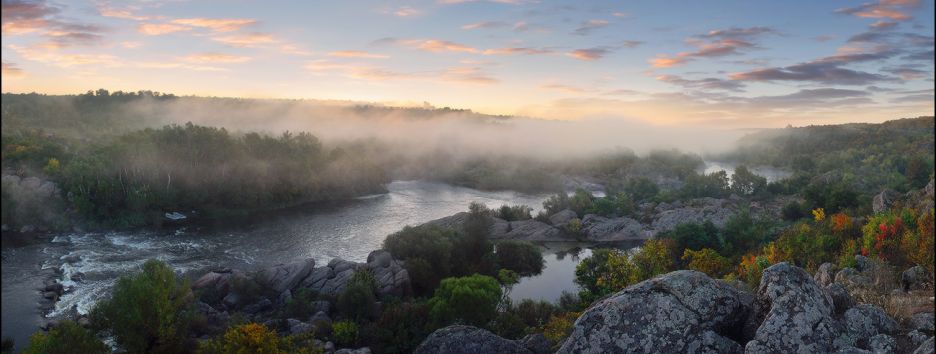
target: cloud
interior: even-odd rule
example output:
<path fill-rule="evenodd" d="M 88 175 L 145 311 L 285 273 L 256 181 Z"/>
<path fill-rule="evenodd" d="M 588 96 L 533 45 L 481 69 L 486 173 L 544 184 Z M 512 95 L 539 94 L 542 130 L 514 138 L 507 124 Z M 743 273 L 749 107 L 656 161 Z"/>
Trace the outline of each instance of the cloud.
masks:
<path fill-rule="evenodd" d="M 760 96 L 748 98 L 737 98 L 743 102 L 765 108 L 770 107 L 778 108 L 781 107 L 815 107 L 819 106 L 824 107 L 841 106 L 872 103 L 873 101 L 868 98 L 871 94 L 865 91 L 830 88 L 823 88 L 819 89 L 804 89 L 790 94 L 769 96 Z"/>
<path fill-rule="evenodd" d="M 481 54 L 488 55 L 534 55 L 549 54 L 554 52 L 549 49 L 541 48 L 519 47 L 505 47 L 501 48 L 497 48 L 484 50 Z"/>
<path fill-rule="evenodd" d="M 500 81 L 482 72 L 480 68 L 474 67 L 456 67 L 454 68 L 446 69 L 441 76 L 444 81 L 456 82 L 474 84 L 493 84 Z"/>
<path fill-rule="evenodd" d="M 674 75 L 661 75 L 656 77 L 657 80 L 684 87 L 685 88 L 697 89 L 714 90 L 739 91 L 744 87 L 744 83 L 716 78 L 691 79 L 687 79 Z"/>
<path fill-rule="evenodd" d="M 773 29 L 766 27 L 756 27 L 740 28 L 734 27 L 726 29 L 713 30 L 703 34 L 686 39 L 687 44 L 696 48 L 696 51 L 681 52 L 674 55 L 660 54 L 648 61 L 652 66 L 658 68 L 666 68 L 684 64 L 692 60 L 699 58 L 719 57 L 740 54 L 743 50 L 757 47 L 754 40 L 763 35 L 777 33 Z"/>
<path fill-rule="evenodd" d="M 90 45 L 102 42 L 104 28 L 93 24 L 79 23 L 58 18 L 61 10 L 43 0 L 36 1 L 14 0 L 3 0 L 2 5 L 2 35 L 19 35 L 38 32 L 51 42 L 43 44 L 47 46 L 65 47 L 75 45 Z"/>
<path fill-rule="evenodd" d="M 408 6 L 403 6 L 399 8 L 390 12 L 393 15 L 399 17 L 414 17 L 422 14 L 422 11 Z"/>
<path fill-rule="evenodd" d="M 625 40 L 621 42 L 621 46 L 627 48 L 634 48 L 644 43 L 643 41 L 629 40 Z"/>
<path fill-rule="evenodd" d="M 361 65 L 350 63 L 345 63 L 328 60 L 315 60 L 307 63 L 304 68 L 309 72 L 318 75 L 337 74 L 355 79 L 371 81 L 402 80 L 428 80 L 476 84 L 492 84 L 498 82 L 498 80 L 486 74 L 479 67 L 457 67 L 440 70 L 435 70 L 409 73 L 394 71 L 371 65 Z"/>
<path fill-rule="evenodd" d="M 487 29 L 500 28 L 510 26 L 509 24 L 504 22 L 498 21 L 484 21 L 475 23 L 463 25 L 461 28 L 465 30 Z"/>
<path fill-rule="evenodd" d="M 837 37 L 830 35 L 822 35 L 814 37 L 815 40 L 819 42 L 826 42 L 834 39 Z"/>
<path fill-rule="evenodd" d="M 88 65 L 101 65 L 111 67 L 115 67 L 123 65 L 118 58 L 112 55 L 102 54 L 63 53 L 55 47 L 43 46 L 33 46 L 27 47 L 16 45 L 8 46 L 21 57 L 26 60 L 39 62 L 55 66 L 68 68 L 68 67 Z"/>
<path fill-rule="evenodd" d="M 102 5 L 97 7 L 99 15 L 106 17 L 125 19 L 137 21 L 142 21 L 149 20 L 153 17 L 146 16 L 135 15 L 132 9 L 122 9 L 114 8 L 106 5 Z"/>
<path fill-rule="evenodd" d="M 243 63 L 251 60 L 252 58 L 244 56 L 238 56 L 220 53 L 208 52 L 204 53 L 193 54 L 183 58 L 184 61 L 198 63 Z"/>
<path fill-rule="evenodd" d="M 894 27 L 898 25 L 898 22 L 888 21 L 876 21 L 869 26 L 876 29 L 886 29 Z"/>
<path fill-rule="evenodd" d="M 560 84 L 545 84 L 540 86 L 540 88 L 559 91 L 567 93 L 576 94 L 581 94 L 586 93 L 589 91 L 580 87 L 568 85 Z"/>
<path fill-rule="evenodd" d="M 606 27 L 609 23 L 608 21 L 604 20 L 593 19 L 583 22 L 580 27 L 574 30 L 571 34 L 584 36 L 589 34 L 593 31 L 600 28 Z"/>
<path fill-rule="evenodd" d="M 257 21 L 252 19 L 221 19 L 199 18 L 184 18 L 180 19 L 171 20 L 171 23 L 175 24 L 208 29 L 214 32 L 231 32 L 236 31 L 246 26 L 252 25 L 257 23 Z"/>
<path fill-rule="evenodd" d="M 136 67 L 150 69 L 183 69 L 197 71 L 210 71 L 212 72 L 227 71 L 229 69 L 209 66 L 193 65 L 176 62 L 140 62 L 133 65 Z"/>
<path fill-rule="evenodd" d="M 900 58 L 905 60 L 924 61 L 930 61 L 930 62 L 934 61 L 934 50 L 926 50 L 913 53 Z"/>
<path fill-rule="evenodd" d="M 277 41 L 272 35 L 264 33 L 252 32 L 254 33 L 234 34 L 226 36 L 216 37 L 211 37 L 212 40 L 234 47 L 255 47 L 261 45 L 276 43 Z"/>
<path fill-rule="evenodd" d="M 402 45 L 411 48 L 424 51 L 437 53 L 448 52 L 477 53 L 481 52 L 476 48 L 445 40 L 431 39 L 417 39 L 399 40 L 391 38 L 387 38 L 376 41 L 379 43 L 393 43 Z"/>
<path fill-rule="evenodd" d="M 611 53 L 610 49 L 606 47 L 595 47 L 593 48 L 579 49 L 571 51 L 567 55 L 576 59 L 587 61 L 592 61 L 603 58 L 605 56 Z"/>
<path fill-rule="evenodd" d="M 932 70 L 922 70 L 918 69 L 908 66 L 900 66 L 902 67 L 887 68 L 883 69 L 883 71 L 891 74 L 896 75 L 903 80 L 907 81 L 925 78 L 932 78 L 933 74 Z"/>
<path fill-rule="evenodd" d="M 842 66 L 854 63 L 876 61 L 886 59 L 894 55 L 893 52 L 883 51 L 880 52 L 841 54 L 826 57 L 785 67 L 778 67 L 759 69 L 751 71 L 731 74 L 729 79 L 740 81 L 762 81 L 766 82 L 779 81 L 792 81 L 815 82 L 825 84 L 852 85 L 864 85 L 884 81 L 891 81 L 892 78 L 883 75 L 844 68 Z"/>
<path fill-rule="evenodd" d="M 351 50 L 345 50 L 343 51 L 336 51 L 328 53 L 328 56 L 336 57 L 353 58 L 381 59 L 388 58 L 390 56 L 380 54 L 376 54 L 363 51 Z"/>
<path fill-rule="evenodd" d="M 189 31 L 193 28 L 185 26 L 168 23 L 142 23 L 137 26 L 137 30 L 142 34 L 150 36 L 154 36 L 168 34 L 178 32 Z"/>
<path fill-rule="evenodd" d="M 16 78 L 21 77 L 26 75 L 23 70 L 19 68 L 16 64 L 3 61 L 2 64 L 2 71 L 0 71 L 4 77 Z"/>
<path fill-rule="evenodd" d="M 616 12 L 612 13 L 612 16 L 620 18 L 627 18 L 631 16 L 629 13 L 623 12 Z"/>
<path fill-rule="evenodd" d="M 863 18 L 884 18 L 896 21 L 904 21 L 909 20 L 913 17 L 909 13 L 920 5 L 920 0 L 881 0 L 876 3 L 865 3 L 857 7 L 843 8 L 836 10 L 837 13 L 847 14 Z"/>
<path fill-rule="evenodd" d="M 464 3 L 479 2 L 483 1 L 486 2 L 504 4 L 518 5 L 522 4 L 539 2 L 535 0 L 437 0 L 437 3 L 445 5 L 461 4 Z"/>

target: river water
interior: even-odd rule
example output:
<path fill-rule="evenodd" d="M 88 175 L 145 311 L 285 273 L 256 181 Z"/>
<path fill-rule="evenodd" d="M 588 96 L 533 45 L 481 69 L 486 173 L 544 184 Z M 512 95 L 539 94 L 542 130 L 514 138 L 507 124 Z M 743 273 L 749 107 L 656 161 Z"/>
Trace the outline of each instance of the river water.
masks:
<path fill-rule="evenodd" d="M 99 298 L 105 296 L 118 277 L 137 271 L 145 260 L 155 258 L 166 262 L 179 272 L 195 274 L 220 266 L 244 269 L 251 269 L 313 257 L 319 265 L 337 257 L 357 262 L 365 261 L 369 252 L 380 248 L 384 237 L 408 225 L 415 225 L 466 210 L 470 202 L 481 202 L 493 208 L 505 204 L 524 204 L 534 208 L 534 214 L 541 209 L 545 195 L 528 195 L 512 192 L 489 192 L 423 181 L 395 181 L 388 185 L 388 193 L 360 198 L 352 201 L 292 209 L 249 222 L 208 227 L 180 227 L 151 231 L 59 234 L 45 241 L 22 246 L 4 245 L 2 252 L 2 337 L 12 337 L 20 349 L 46 317 L 57 317 L 75 309 L 81 313 L 87 312 Z M 573 282 L 575 264 L 591 252 L 582 244 L 545 245 L 546 268 L 541 275 L 522 279 L 510 296 L 517 300 L 527 297 L 555 301 L 563 291 L 577 291 Z M 38 305 L 42 282 L 59 269 L 63 283 L 69 288 L 49 314 L 41 314 Z"/>

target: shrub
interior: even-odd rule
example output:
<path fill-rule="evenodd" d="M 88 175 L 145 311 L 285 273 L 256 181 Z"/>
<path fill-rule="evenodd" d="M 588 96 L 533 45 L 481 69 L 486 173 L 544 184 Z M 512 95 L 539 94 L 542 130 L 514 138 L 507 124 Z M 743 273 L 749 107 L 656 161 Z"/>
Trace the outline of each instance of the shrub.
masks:
<path fill-rule="evenodd" d="M 760 283 L 763 271 L 771 265 L 766 256 L 744 255 L 738 267 L 738 277 L 747 283 L 752 289 L 757 289 Z"/>
<path fill-rule="evenodd" d="M 22 353 L 27 354 L 69 354 L 73 353 L 92 354 L 98 353 L 103 354 L 110 353 L 110 349 L 106 344 L 96 337 L 89 331 L 70 321 L 63 321 L 58 325 L 51 329 L 48 333 L 38 332 L 32 335 L 27 346 Z M 12 353 L 12 340 L 9 349 Z"/>
<path fill-rule="evenodd" d="M 510 309 L 527 327 L 540 327 L 546 324 L 552 315 L 558 312 L 556 306 L 551 303 L 544 301 L 539 301 L 528 299 L 524 299 L 518 304 Z"/>
<path fill-rule="evenodd" d="M 252 323 L 247 323 L 229 328 L 222 336 L 200 343 L 198 350 L 198 354 L 230 354 L 253 353 L 263 353 L 280 354 L 309 352 L 309 349 L 303 349 L 295 348 L 289 340 L 279 337 L 276 332 L 269 329 L 264 324 Z"/>
<path fill-rule="evenodd" d="M 356 321 L 360 321 L 373 317 L 376 301 L 376 297 L 374 293 L 374 284 L 373 277 L 367 270 L 358 270 L 348 282 L 344 292 L 340 294 L 337 300 L 337 309 L 344 315 Z"/>
<path fill-rule="evenodd" d="M 430 308 L 427 303 L 423 301 L 414 302 L 392 303 L 386 306 L 377 322 L 380 351 L 388 353 L 411 353 L 433 329 L 429 327 Z"/>
<path fill-rule="evenodd" d="M 111 298 L 98 303 L 99 312 L 110 331 L 114 334 L 116 343 L 122 348 L 130 352 L 183 352 L 188 338 L 189 327 L 195 314 L 192 305 L 193 296 L 187 283 L 178 281 L 172 269 L 162 262 L 155 260 L 149 260 L 144 263 L 142 273 L 120 278 L 113 289 Z"/>
<path fill-rule="evenodd" d="M 532 218 L 531 213 L 533 208 L 523 205 L 519 205 L 511 206 L 507 205 L 503 205 L 493 213 L 495 217 L 508 221 L 528 220 Z"/>
<path fill-rule="evenodd" d="M 574 312 L 568 312 L 560 314 L 553 315 L 543 328 L 543 335 L 555 346 L 564 341 L 571 333 L 573 329 L 575 320 L 576 321 L 580 313 Z"/>
<path fill-rule="evenodd" d="M 632 197 L 633 200 L 637 202 L 648 200 L 656 196 L 659 192 L 659 188 L 656 183 L 649 179 L 644 177 L 629 179 L 625 187 L 625 192 Z"/>
<path fill-rule="evenodd" d="M 526 241 L 506 240 L 497 243 L 495 256 L 498 267 L 511 270 L 521 275 L 526 276 L 538 274 L 542 271 L 544 263 L 542 253 L 538 246 Z"/>
<path fill-rule="evenodd" d="M 685 249 L 681 260 L 688 262 L 688 269 L 696 270 L 705 273 L 711 277 L 716 278 L 720 278 L 731 271 L 731 264 L 729 260 L 710 248 L 704 248 L 698 251 L 694 251 L 690 249 Z"/>
<path fill-rule="evenodd" d="M 803 207 L 799 203 L 795 201 L 791 201 L 782 208 L 781 213 L 784 220 L 792 221 L 797 220 L 805 216 L 805 214 L 803 211 Z"/>
<path fill-rule="evenodd" d="M 431 317 L 435 323 L 440 325 L 460 321 L 477 326 L 484 326 L 494 318 L 498 304 L 501 299 L 502 292 L 499 284 L 493 277 L 475 274 L 471 276 L 456 278 L 449 278 L 443 279 L 439 287 L 429 302 Z"/>
<path fill-rule="evenodd" d="M 557 194 L 548 198 L 543 202 L 543 206 L 546 212 L 550 215 L 557 213 L 565 209 L 569 208 L 569 198 L 568 194 L 564 192 L 561 192 Z"/>
<path fill-rule="evenodd" d="M 453 231 L 430 226 L 417 228 L 406 227 L 402 230 L 387 237 L 383 243 L 383 249 L 391 253 L 394 257 L 405 261 L 405 266 L 410 276 L 414 291 L 418 295 L 424 295 L 431 294 L 442 278 L 451 275 L 452 271 L 451 259 L 457 234 Z"/>
<path fill-rule="evenodd" d="M 312 301 L 316 300 L 317 294 L 313 291 L 307 288 L 299 288 L 285 304 L 282 310 L 282 318 L 307 318 L 314 314 L 314 309 Z"/>
<path fill-rule="evenodd" d="M 333 335 L 337 344 L 345 346 L 353 345 L 357 342 L 358 336 L 358 327 L 356 323 L 351 321 L 346 320 L 344 321 L 340 321 L 333 323 L 332 327 L 333 331 Z"/>
<path fill-rule="evenodd" d="M 675 241 L 675 249 L 703 249 L 701 248 L 721 249 L 722 245 L 719 236 L 718 230 L 711 221 L 706 221 L 702 224 L 694 223 L 686 223 L 677 225 L 675 229 L 661 233 L 656 238 L 663 239 L 669 239 Z"/>

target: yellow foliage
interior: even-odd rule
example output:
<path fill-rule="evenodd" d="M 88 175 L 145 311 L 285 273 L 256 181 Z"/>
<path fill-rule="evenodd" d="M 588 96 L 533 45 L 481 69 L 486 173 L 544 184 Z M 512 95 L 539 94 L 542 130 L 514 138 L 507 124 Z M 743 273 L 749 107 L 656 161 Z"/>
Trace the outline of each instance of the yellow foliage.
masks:
<path fill-rule="evenodd" d="M 820 221 L 824 220 L 826 216 L 825 213 L 824 208 L 818 208 L 811 211 L 814 217 L 815 221 L 819 222 Z"/>
<path fill-rule="evenodd" d="M 571 334 L 575 320 L 579 317 L 580 313 L 578 312 L 569 312 L 551 316 L 548 322 L 544 325 L 543 332 L 544 335 L 551 343 L 556 344 L 560 343 Z"/>
<path fill-rule="evenodd" d="M 688 268 L 702 272 L 714 278 L 719 278 L 730 271 L 731 265 L 728 259 L 720 255 L 714 250 L 708 248 L 704 248 L 698 251 L 694 251 L 689 249 L 685 249 L 681 260 L 689 261 Z"/>

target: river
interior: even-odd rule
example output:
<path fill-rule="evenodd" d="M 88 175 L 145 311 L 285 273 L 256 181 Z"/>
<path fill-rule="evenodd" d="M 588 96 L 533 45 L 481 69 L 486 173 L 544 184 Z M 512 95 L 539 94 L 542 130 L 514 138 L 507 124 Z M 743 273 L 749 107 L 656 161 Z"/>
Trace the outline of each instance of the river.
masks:
<path fill-rule="evenodd" d="M 380 248 L 385 237 L 407 225 L 415 225 L 467 210 L 470 202 L 481 202 L 493 208 L 505 204 L 524 204 L 534 208 L 534 214 L 541 209 L 546 195 L 529 195 L 506 191 L 491 192 L 421 181 L 394 181 L 387 186 L 388 193 L 360 198 L 346 202 L 297 208 L 271 214 L 259 220 L 231 225 L 166 228 L 154 231 L 60 234 L 41 242 L 16 246 L 4 245 L 2 252 L 2 336 L 13 338 L 20 349 L 44 320 L 37 305 L 43 281 L 59 268 L 64 284 L 70 288 L 47 317 L 60 316 L 75 308 L 82 313 L 87 312 L 97 300 L 105 296 L 118 277 L 137 271 L 144 261 L 151 258 L 163 260 L 181 273 L 194 275 L 219 266 L 246 269 L 253 269 L 312 257 L 321 265 L 336 257 L 359 262 L 365 261 L 369 252 Z M 544 245 L 545 269 L 539 276 L 524 278 L 515 287 L 511 296 L 515 301 L 526 297 L 554 301 L 563 290 L 575 292 L 574 269 L 579 260 L 591 253 L 584 245 L 565 244 L 561 245 Z"/>

